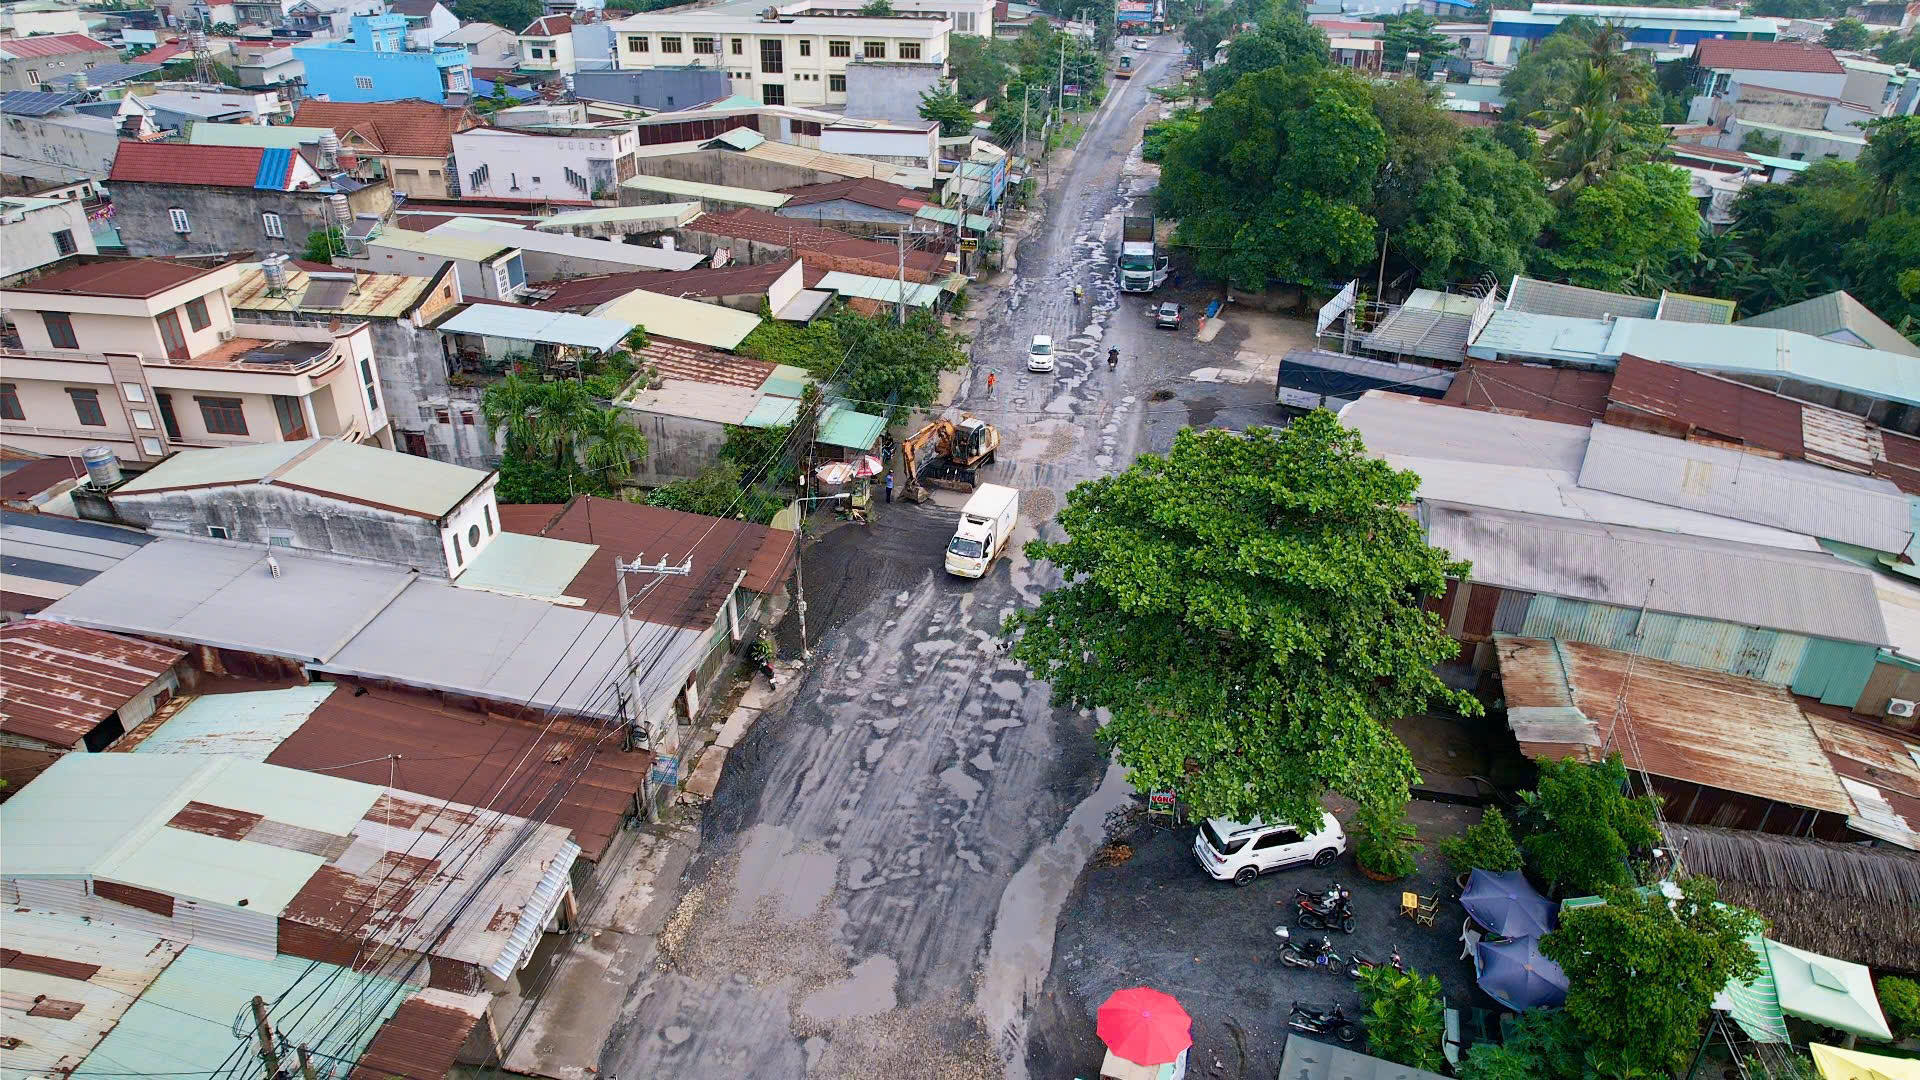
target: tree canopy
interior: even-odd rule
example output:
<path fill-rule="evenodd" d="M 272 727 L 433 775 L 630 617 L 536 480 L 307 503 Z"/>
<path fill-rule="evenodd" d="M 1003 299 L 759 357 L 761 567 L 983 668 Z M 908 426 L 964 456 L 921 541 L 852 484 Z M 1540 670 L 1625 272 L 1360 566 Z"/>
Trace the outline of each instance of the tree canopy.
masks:
<path fill-rule="evenodd" d="M 1227 50 L 1225 62 L 1206 71 L 1205 80 L 1210 93 L 1218 94 L 1232 87 L 1245 75 L 1279 68 L 1294 72 L 1307 72 L 1326 67 L 1329 50 L 1328 38 L 1320 29 L 1309 24 L 1301 14 L 1286 10 L 1263 20 L 1254 32 L 1241 34 L 1233 39 Z"/>
<path fill-rule="evenodd" d="M 1664 273 L 1670 265 L 1692 258 L 1700 243 L 1700 216 L 1687 173 L 1673 166 L 1645 163 L 1624 168 L 1582 189 L 1551 226 L 1551 243 L 1540 252 L 1540 261 L 1555 277 L 1583 287 L 1615 291 L 1658 291 L 1658 279 L 1649 276 Z"/>
<path fill-rule="evenodd" d="M 1363 802 L 1403 801 L 1416 773 L 1387 721 L 1437 705 L 1478 713 L 1476 700 L 1446 688 L 1432 668 L 1458 651 L 1438 618 L 1420 605 L 1467 568 L 1425 543 L 1418 524 L 1400 508 L 1412 499 L 1418 478 L 1368 456 L 1357 434 L 1323 410 L 1296 420 L 1284 430 L 1179 432 L 1168 455 L 1144 455 L 1127 471 L 1081 484 L 1070 492 L 1058 519 L 1067 539 L 1029 543 L 1028 556 L 1053 563 L 1067 582 L 1007 621 L 1015 656 L 1051 685 L 1056 704 L 1111 711 L 1100 736 L 1116 748 L 1136 789 L 1177 789 L 1197 815 L 1287 822 L 1317 829 L 1323 796 L 1331 789 Z"/>
<path fill-rule="evenodd" d="M 1627 797 L 1628 773 L 1617 751 L 1604 762 L 1589 764 L 1569 759 L 1539 762 L 1539 778 L 1534 790 L 1523 794 L 1521 824 L 1527 835 L 1520 841 L 1532 871 L 1558 897 L 1589 895 L 1608 887 L 1630 885 L 1635 881 L 1630 859 L 1661 841 L 1656 822 L 1658 803 L 1651 797 Z"/>
<path fill-rule="evenodd" d="M 941 127 L 941 136 L 949 138 L 970 134 L 976 117 L 969 105 L 954 89 L 945 87 L 938 90 L 920 92 L 919 116 L 923 119 L 939 123 Z"/>

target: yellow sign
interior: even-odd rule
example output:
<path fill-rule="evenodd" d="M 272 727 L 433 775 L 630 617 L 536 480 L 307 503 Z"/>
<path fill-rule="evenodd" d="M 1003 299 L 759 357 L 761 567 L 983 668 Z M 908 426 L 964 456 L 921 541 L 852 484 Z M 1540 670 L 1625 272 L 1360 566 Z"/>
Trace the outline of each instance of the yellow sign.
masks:
<path fill-rule="evenodd" d="M 958 245 L 959 250 L 963 252 L 972 252 L 977 250 L 979 242 L 977 238 L 960 238 Z"/>

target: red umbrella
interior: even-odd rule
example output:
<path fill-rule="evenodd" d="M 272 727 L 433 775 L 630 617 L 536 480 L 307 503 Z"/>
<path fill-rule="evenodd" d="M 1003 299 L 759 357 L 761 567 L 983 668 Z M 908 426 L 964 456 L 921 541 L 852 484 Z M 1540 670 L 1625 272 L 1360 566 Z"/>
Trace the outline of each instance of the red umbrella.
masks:
<path fill-rule="evenodd" d="M 1175 998 L 1144 986 L 1116 991 L 1097 1009 L 1097 1035 L 1115 1055 L 1140 1065 L 1154 1065 L 1174 1062 L 1192 1043 L 1190 1018 Z"/>

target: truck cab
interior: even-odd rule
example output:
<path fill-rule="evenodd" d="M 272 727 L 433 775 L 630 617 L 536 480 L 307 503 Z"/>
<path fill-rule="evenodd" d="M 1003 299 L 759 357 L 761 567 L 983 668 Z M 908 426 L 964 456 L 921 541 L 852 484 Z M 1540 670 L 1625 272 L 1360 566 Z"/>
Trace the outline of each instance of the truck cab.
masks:
<path fill-rule="evenodd" d="M 947 572 L 956 576 L 979 578 L 984 576 L 991 564 L 1008 546 L 1017 523 L 1019 496 L 1017 489 L 984 483 L 975 491 L 962 510 L 956 530 L 947 547 L 944 563 Z"/>

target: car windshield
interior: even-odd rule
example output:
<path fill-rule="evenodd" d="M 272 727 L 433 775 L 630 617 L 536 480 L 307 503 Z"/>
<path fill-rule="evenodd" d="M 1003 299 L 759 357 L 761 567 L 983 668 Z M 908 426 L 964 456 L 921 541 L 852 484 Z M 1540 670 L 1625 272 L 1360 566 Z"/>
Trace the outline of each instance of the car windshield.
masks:
<path fill-rule="evenodd" d="M 948 551 L 953 554 L 969 558 L 977 558 L 981 556 L 983 550 L 982 543 L 977 540 L 955 537 L 950 543 Z"/>
<path fill-rule="evenodd" d="M 1120 256 L 1119 264 L 1122 269 L 1133 270 L 1151 270 L 1153 265 L 1153 257 L 1149 254 L 1129 254 Z"/>
<path fill-rule="evenodd" d="M 1050 343 L 1045 343 L 1037 342 L 1032 345 L 1031 350 L 1032 355 L 1043 356 L 1051 354 L 1051 347 Z"/>
<path fill-rule="evenodd" d="M 1179 308 L 1174 305 L 1164 305 L 1160 310 L 1161 317 L 1178 317 L 1179 313 Z"/>
<path fill-rule="evenodd" d="M 1243 837 L 1227 842 L 1219 835 L 1210 821 L 1202 821 L 1201 832 L 1209 847 L 1223 855 L 1232 855 L 1241 850 L 1247 844 L 1247 838 Z"/>

